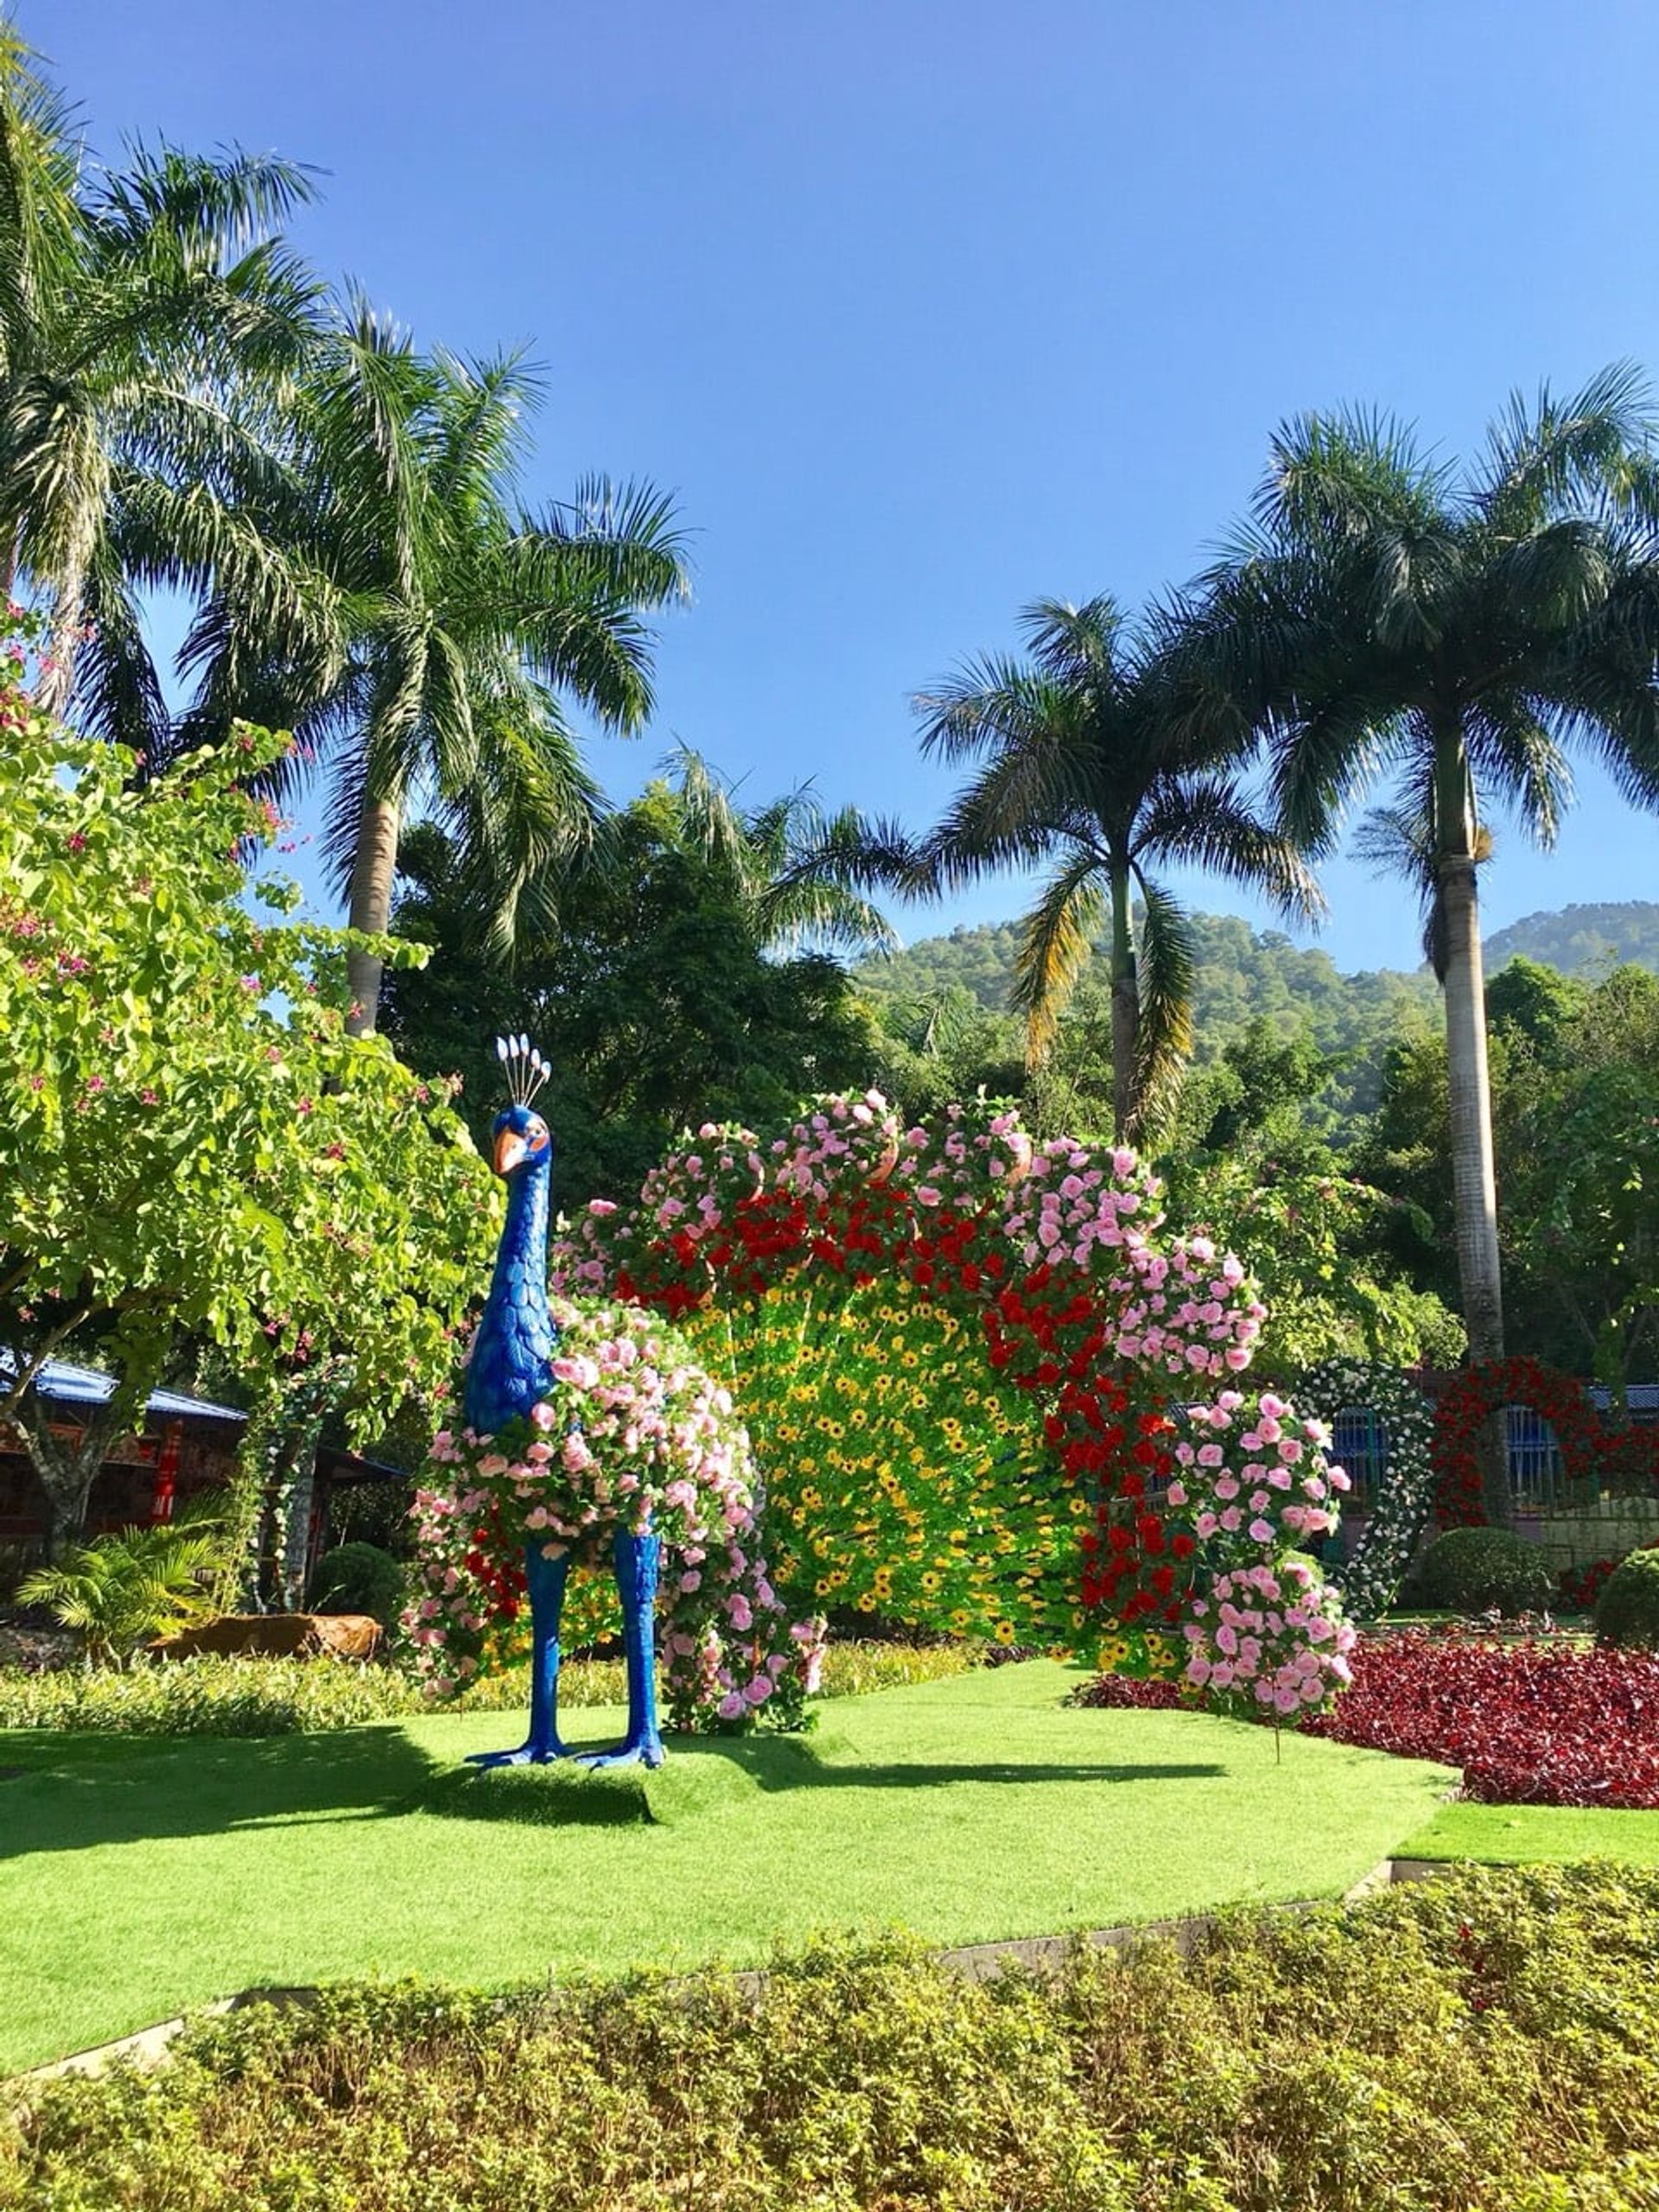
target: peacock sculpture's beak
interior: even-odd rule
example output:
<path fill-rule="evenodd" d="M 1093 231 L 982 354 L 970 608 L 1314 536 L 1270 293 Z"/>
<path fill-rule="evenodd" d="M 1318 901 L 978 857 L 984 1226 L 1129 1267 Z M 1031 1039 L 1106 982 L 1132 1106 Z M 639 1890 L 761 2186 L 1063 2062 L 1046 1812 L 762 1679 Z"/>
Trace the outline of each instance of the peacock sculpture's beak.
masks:
<path fill-rule="evenodd" d="M 509 1128 L 502 1130 L 496 1139 L 493 1160 L 494 1172 L 500 1177 L 506 1177 L 527 1154 L 529 1147 L 524 1135 Z"/>

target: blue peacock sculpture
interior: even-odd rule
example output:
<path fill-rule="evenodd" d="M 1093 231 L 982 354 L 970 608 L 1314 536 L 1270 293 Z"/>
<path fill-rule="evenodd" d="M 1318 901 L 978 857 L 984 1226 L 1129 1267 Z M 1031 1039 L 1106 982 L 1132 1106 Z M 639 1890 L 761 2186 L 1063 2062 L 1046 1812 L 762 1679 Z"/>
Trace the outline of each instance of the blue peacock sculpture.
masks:
<path fill-rule="evenodd" d="M 507 1184 L 507 1211 L 490 1289 L 466 1376 L 461 1411 L 467 1428 L 491 1436 L 515 1418 L 527 1417 L 547 1392 L 559 1338 L 547 1294 L 547 1242 L 553 1141 L 533 1102 L 550 1070 L 524 1037 L 498 1040 L 497 1050 L 509 1079 L 510 1103 L 493 1122 L 493 1166 Z M 656 1705 L 654 1611 L 660 1567 L 660 1538 L 620 1528 L 614 1541 L 613 1567 L 622 1613 L 628 1690 L 628 1724 L 624 1741 L 609 1751 L 580 1755 L 588 1766 L 660 1765 L 664 1757 Z M 533 1541 L 525 1544 L 524 1564 L 531 1614 L 531 1703 L 528 1738 L 514 1750 L 474 1755 L 474 1763 L 486 1767 L 545 1763 L 573 1756 L 559 1738 L 557 1726 L 560 1626 L 571 1559 Z"/>

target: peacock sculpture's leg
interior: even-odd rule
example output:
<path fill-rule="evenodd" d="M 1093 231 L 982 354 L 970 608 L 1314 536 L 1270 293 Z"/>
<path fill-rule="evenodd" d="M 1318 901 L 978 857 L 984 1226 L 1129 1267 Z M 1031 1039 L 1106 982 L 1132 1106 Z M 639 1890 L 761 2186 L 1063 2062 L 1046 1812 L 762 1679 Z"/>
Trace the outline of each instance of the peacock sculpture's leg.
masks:
<path fill-rule="evenodd" d="M 561 1657 L 560 1624 L 570 1562 L 568 1555 L 547 1559 L 539 1542 L 526 1547 L 525 1567 L 531 1609 L 532 1671 L 530 1732 L 526 1742 L 516 1750 L 470 1755 L 469 1762 L 485 1767 L 549 1763 L 570 1756 L 557 1735 L 557 1685 Z"/>
<path fill-rule="evenodd" d="M 634 1535 L 619 1530 L 614 1547 L 614 1571 L 623 1615 L 629 1702 L 628 1730 L 624 1742 L 609 1751 L 582 1755 L 581 1764 L 592 1767 L 611 1767 L 639 1763 L 652 1769 L 662 1765 L 665 1755 L 657 1717 L 654 1640 L 654 1613 L 660 1566 L 661 1540 L 656 1534 Z"/>

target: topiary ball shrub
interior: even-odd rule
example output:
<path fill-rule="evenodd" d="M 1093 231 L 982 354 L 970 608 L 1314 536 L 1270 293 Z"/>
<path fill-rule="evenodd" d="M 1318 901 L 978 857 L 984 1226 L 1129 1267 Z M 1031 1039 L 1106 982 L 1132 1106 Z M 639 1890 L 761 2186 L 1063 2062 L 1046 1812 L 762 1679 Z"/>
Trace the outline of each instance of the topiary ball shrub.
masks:
<path fill-rule="evenodd" d="M 1599 1643 L 1659 1650 L 1659 1547 L 1634 1552 L 1619 1564 L 1606 1580 L 1597 1599 L 1593 1617 Z"/>
<path fill-rule="evenodd" d="M 1548 1610 L 1554 1598 L 1554 1580 L 1545 1557 L 1535 1545 L 1505 1531 L 1483 1527 L 1459 1527 L 1445 1531 L 1427 1548 L 1414 1578 L 1426 1606 L 1467 1613 L 1496 1611 L 1507 1617 Z"/>
<path fill-rule="evenodd" d="M 314 1571 L 309 1591 L 309 1603 L 313 1611 L 367 1614 L 387 1627 L 396 1624 L 403 1604 L 404 1571 L 399 1562 L 380 1547 L 361 1541 L 341 1544 L 323 1554 Z"/>

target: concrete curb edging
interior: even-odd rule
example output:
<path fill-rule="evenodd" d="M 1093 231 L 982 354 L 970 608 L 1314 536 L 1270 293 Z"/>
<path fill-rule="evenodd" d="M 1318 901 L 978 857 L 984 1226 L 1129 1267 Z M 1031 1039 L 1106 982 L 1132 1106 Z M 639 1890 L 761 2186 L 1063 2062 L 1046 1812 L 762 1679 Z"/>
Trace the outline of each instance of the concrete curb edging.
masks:
<path fill-rule="evenodd" d="M 1005 1939 L 942 1950 L 935 1955 L 941 1964 L 973 1980 L 988 1980 L 1009 1963 L 1040 1969 L 1058 1967 L 1076 1945 L 1120 1950 L 1146 1940 L 1171 1940 L 1184 1955 L 1191 1954 L 1223 1916 L 1213 1912 L 1157 1922 L 1128 1923 L 1103 1929 L 1039 1937 Z M 259 1986 L 209 2002 L 118 2039 L 26 2071 L 2 2086 L 10 2090 L 73 2075 L 93 2077 L 125 2061 L 144 2069 L 161 2064 L 173 2042 L 193 2020 L 223 2017 L 257 2004 L 288 2006 L 312 2004 L 321 1993 L 316 1986 Z M 1338 1899 L 1287 1900 L 1265 1905 L 1267 1910 L 1300 1914 L 1313 1912 L 1336 1902 L 1355 1903 L 1397 1883 L 1431 1880 L 1452 1870 L 1459 1862 L 1389 1857 L 1382 1860 Z M 735 1977 L 757 1992 L 766 1978 L 762 1970 L 749 1970 Z"/>

